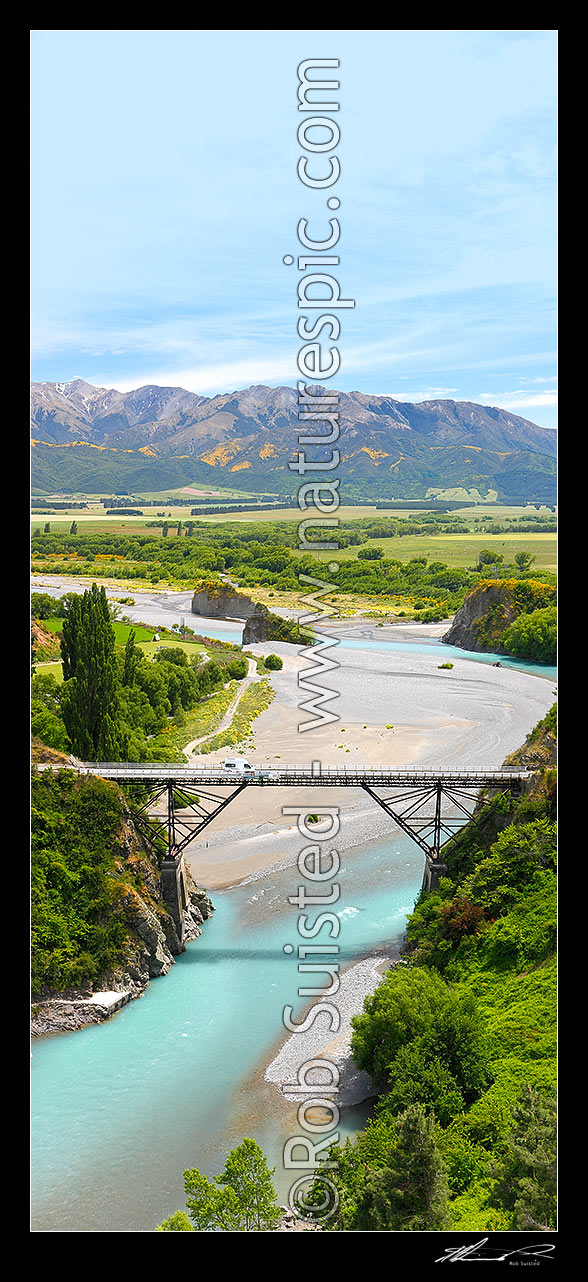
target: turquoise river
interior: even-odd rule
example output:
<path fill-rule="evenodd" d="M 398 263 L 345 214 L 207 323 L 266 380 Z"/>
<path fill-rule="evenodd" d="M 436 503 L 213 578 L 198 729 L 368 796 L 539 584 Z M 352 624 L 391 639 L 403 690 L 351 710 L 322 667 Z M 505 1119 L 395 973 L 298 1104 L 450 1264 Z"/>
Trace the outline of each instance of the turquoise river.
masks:
<path fill-rule="evenodd" d="M 300 1013 L 306 1002 L 296 996 L 300 981 L 295 954 L 284 954 L 284 945 L 296 942 L 297 907 L 288 904 L 302 878 L 294 864 L 225 891 L 213 891 L 214 915 L 165 977 L 151 982 L 145 994 L 102 1025 L 34 1041 L 31 1065 L 32 1189 L 31 1225 L 34 1232 L 151 1232 L 164 1217 L 184 1205 L 183 1170 L 194 1166 L 210 1176 L 221 1171 L 227 1152 L 247 1134 L 260 1142 L 276 1171 L 275 1182 L 280 1202 L 300 1172 L 283 1171 L 282 1150 L 285 1140 L 299 1132 L 294 1105 L 285 1102 L 274 1085 L 264 1082 L 262 1072 L 285 1037 L 281 1012 L 287 1003 Z M 422 854 L 409 839 L 393 829 L 389 838 L 349 849 L 341 856 L 339 957 L 342 967 L 371 953 L 396 954 L 422 878 Z M 344 1111 L 339 1134 L 353 1134 L 369 1114 L 369 1103 Z M 555 670 L 510 662 L 514 666 L 551 679 Z M 391 642 L 372 642 L 373 646 L 387 650 Z M 475 656 L 482 662 L 492 662 L 496 656 Z"/>

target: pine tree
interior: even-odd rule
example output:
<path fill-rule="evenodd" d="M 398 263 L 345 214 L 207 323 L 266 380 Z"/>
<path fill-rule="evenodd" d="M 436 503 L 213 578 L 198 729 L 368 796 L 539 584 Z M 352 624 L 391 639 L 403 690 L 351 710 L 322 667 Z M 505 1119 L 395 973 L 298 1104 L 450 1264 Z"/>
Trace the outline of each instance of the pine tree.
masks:
<path fill-rule="evenodd" d="M 62 714 L 74 753 L 84 760 L 124 760 L 125 742 L 121 726 L 114 651 L 115 641 L 105 590 L 94 585 L 80 597 L 74 597 L 64 621 L 61 643 L 63 674 L 66 683 L 62 705 Z"/>
<path fill-rule="evenodd" d="M 514 1127 L 508 1139 L 508 1154 L 501 1165 L 492 1171 L 498 1178 L 492 1201 L 513 1211 L 512 1229 L 547 1231 L 556 1227 L 557 1170 L 556 1163 L 556 1103 L 553 1095 L 536 1091 L 526 1084 L 517 1102 L 512 1109 Z"/>
<path fill-rule="evenodd" d="M 358 1231 L 439 1231 L 447 1228 L 450 1222 L 448 1184 L 442 1158 L 436 1144 L 434 1120 L 420 1104 L 410 1106 L 397 1120 L 397 1140 L 391 1156 L 390 1166 L 371 1172 L 359 1197 L 350 1229 Z"/>

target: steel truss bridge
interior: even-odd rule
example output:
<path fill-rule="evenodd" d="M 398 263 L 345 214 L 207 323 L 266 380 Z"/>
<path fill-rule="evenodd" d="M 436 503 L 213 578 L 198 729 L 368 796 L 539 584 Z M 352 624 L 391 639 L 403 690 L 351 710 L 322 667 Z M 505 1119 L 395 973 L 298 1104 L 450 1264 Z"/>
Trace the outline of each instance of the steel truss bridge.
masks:
<path fill-rule="evenodd" d="M 191 765 L 106 763 L 75 763 L 74 768 L 78 774 L 94 775 L 124 784 L 136 826 L 150 843 L 166 847 L 165 861 L 180 860 L 185 848 L 248 787 L 362 788 L 419 847 L 426 857 L 424 888 L 432 890 L 447 869 L 441 859 L 442 846 L 472 817 L 479 790 L 519 793 L 534 772 L 527 770 L 478 770 L 446 771 L 324 768 L 318 761 L 307 767 L 256 768 L 249 774 L 237 774 L 221 768 L 197 768 Z"/>

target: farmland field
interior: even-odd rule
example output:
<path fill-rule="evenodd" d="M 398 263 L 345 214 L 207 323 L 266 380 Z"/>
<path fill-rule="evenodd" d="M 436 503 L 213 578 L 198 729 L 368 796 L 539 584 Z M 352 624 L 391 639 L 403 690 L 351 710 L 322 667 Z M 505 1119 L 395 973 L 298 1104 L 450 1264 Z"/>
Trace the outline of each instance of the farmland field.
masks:
<path fill-rule="evenodd" d="M 113 627 L 117 644 L 121 645 L 125 644 L 131 630 L 135 629 L 135 645 L 147 656 L 153 658 L 158 651 L 167 648 L 181 648 L 190 656 L 200 653 L 209 657 L 214 657 L 214 652 L 207 650 L 206 646 L 201 643 L 181 640 L 172 635 L 166 635 L 163 640 L 157 642 L 151 639 L 155 629 L 146 629 L 138 624 L 125 624 L 118 622 L 114 622 Z M 62 665 L 60 661 L 38 662 L 35 667 L 37 672 L 54 676 L 59 683 L 63 680 Z M 63 619 L 47 619 L 42 622 L 45 630 L 57 634 L 62 631 Z"/>
<path fill-rule="evenodd" d="M 363 547 L 381 547 L 386 558 L 408 561 L 413 558 L 425 556 L 430 560 L 440 561 L 451 567 L 473 566 L 476 562 L 478 553 L 482 548 L 498 550 L 507 564 L 512 563 L 516 555 L 522 551 L 530 553 L 535 559 L 536 569 L 556 571 L 556 534 L 505 532 L 498 534 L 475 533 L 448 535 L 413 535 L 369 540 Z M 351 546 L 336 552 L 316 552 L 316 556 L 323 560 L 337 560 L 358 559 L 359 546 Z"/>
<path fill-rule="evenodd" d="M 187 521 L 202 521 L 213 524 L 261 522 L 265 524 L 280 521 L 297 522 L 303 519 L 303 514 L 297 506 L 229 513 L 190 515 L 190 508 L 164 503 L 156 509 L 144 509 L 142 516 L 129 516 L 122 511 L 115 516 L 107 516 L 102 505 L 91 503 L 87 510 L 68 509 L 53 516 L 32 512 L 31 517 L 32 529 L 42 529 L 48 522 L 51 532 L 68 532 L 74 519 L 79 526 L 89 524 L 96 533 L 147 530 L 150 522 L 166 520 L 169 526 L 169 537 L 173 537 L 178 522 L 182 521 L 184 529 Z M 550 514 L 550 509 L 542 507 L 538 513 L 535 508 L 499 506 L 495 508 L 472 507 L 456 510 L 453 514 L 468 524 L 472 533 L 477 537 L 475 524 L 482 521 L 495 522 L 520 518 L 531 521 Z M 342 505 L 336 514 L 341 522 L 366 519 L 418 519 L 426 509 L 387 509 L 375 506 Z M 161 527 L 149 529 L 149 533 L 156 537 L 161 535 Z"/>
<path fill-rule="evenodd" d="M 161 509 L 146 509 L 143 516 L 128 516 L 121 511 L 121 515 L 106 517 L 103 507 L 91 507 L 87 511 L 71 509 L 54 516 L 32 512 L 31 517 L 32 528 L 42 528 L 48 522 L 52 532 L 68 532 L 73 519 L 78 525 L 91 524 L 93 532 L 110 532 L 125 529 L 146 529 L 149 522 L 165 519 L 169 524 L 169 535 L 174 536 L 174 524 L 181 520 L 184 525 L 189 521 L 205 521 L 210 523 L 243 522 L 270 522 L 278 520 L 299 521 L 304 517 L 299 508 L 291 506 L 269 510 L 214 514 L 202 514 L 191 516 L 189 508 L 162 504 Z M 377 510 L 375 506 L 365 507 L 349 506 L 340 508 L 338 513 L 341 520 L 352 520 L 364 517 L 386 516 L 390 513 Z M 408 510 L 394 512 L 394 516 L 405 517 L 411 515 Z M 155 537 L 161 533 L 160 529 L 155 528 L 150 531 Z"/>

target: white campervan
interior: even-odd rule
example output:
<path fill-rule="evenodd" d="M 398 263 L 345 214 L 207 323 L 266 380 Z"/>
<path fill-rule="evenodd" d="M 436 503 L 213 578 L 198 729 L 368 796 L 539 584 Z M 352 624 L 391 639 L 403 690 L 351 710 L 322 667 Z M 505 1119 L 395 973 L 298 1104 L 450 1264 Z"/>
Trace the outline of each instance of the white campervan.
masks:
<path fill-rule="evenodd" d="M 246 759 L 239 757 L 226 758 L 223 764 L 223 769 L 235 775 L 254 774 L 254 768 Z"/>

